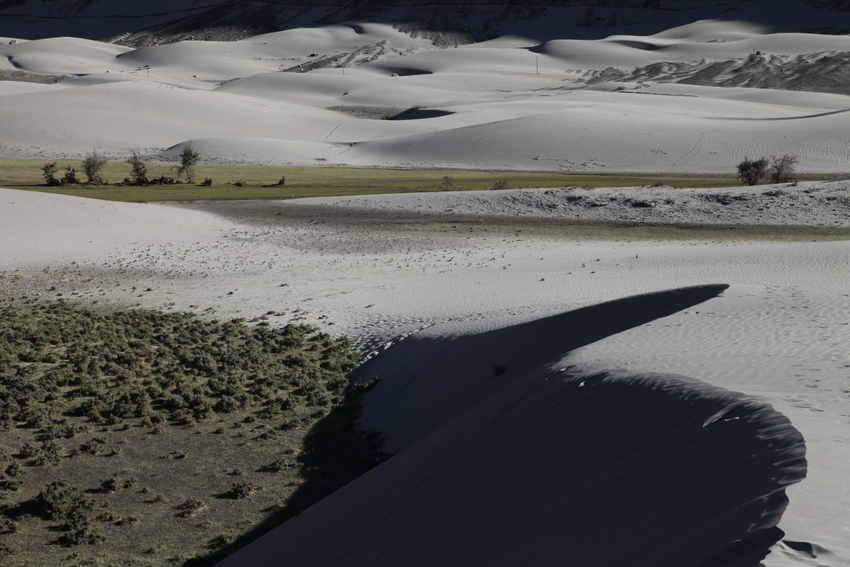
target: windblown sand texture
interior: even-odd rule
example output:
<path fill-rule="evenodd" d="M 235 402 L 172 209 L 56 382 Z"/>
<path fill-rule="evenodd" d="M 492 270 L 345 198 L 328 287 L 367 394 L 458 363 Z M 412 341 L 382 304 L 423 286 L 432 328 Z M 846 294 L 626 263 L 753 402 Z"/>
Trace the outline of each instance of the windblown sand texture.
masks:
<path fill-rule="evenodd" d="M 360 427 L 383 432 L 394 457 L 225 561 L 221 565 L 415 565 L 750 566 L 850 566 L 850 283 L 850 201 L 847 181 L 809 182 L 734 189 L 687 190 L 661 186 L 612 189 L 548 188 L 232 203 L 128 204 L 0 189 L 0 297 L 177 309 L 280 323 L 308 321 L 353 338 L 368 357 L 358 374 L 383 380 L 365 399 Z M 744 156 L 796 154 L 804 172 L 836 174 L 848 170 L 850 111 L 845 87 L 828 69 L 850 50 L 847 36 L 769 32 L 759 24 L 708 19 L 644 33 L 634 25 L 599 39 L 564 39 L 550 22 L 544 39 L 521 33 L 445 50 L 383 22 L 293 29 L 231 42 L 185 42 L 137 49 L 70 37 L 1 43 L 0 120 L 0 157 L 51 159 L 80 156 L 95 147 L 122 159 L 135 149 L 154 159 L 173 160 L 190 141 L 208 162 L 587 171 L 730 172 Z"/>
<path fill-rule="evenodd" d="M 0 38 L 0 72 L 18 80 L 0 82 L 0 157 L 42 158 L 79 157 L 94 147 L 123 160 L 133 149 L 156 159 L 174 160 L 184 143 L 191 142 L 207 161 L 222 163 L 432 167 L 577 171 L 728 172 L 745 156 L 796 154 L 806 172 L 845 172 L 849 158 L 845 134 L 850 126 L 845 57 L 850 48 L 848 37 L 797 33 L 763 34 L 764 25 L 707 19 L 651 35 L 612 35 L 595 41 L 508 36 L 449 49 L 437 49 L 428 38 L 414 38 L 388 24 L 368 23 L 288 30 L 231 42 L 191 41 L 136 49 L 66 36 L 9 44 L 9 38 Z M 56 83 L 20 82 L 21 72 L 55 77 Z"/>

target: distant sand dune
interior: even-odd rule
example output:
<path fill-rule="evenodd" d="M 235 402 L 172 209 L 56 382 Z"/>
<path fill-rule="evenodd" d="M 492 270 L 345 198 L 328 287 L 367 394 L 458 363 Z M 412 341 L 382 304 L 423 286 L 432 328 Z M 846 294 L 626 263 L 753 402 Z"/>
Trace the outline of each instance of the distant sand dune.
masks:
<path fill-rule="evenodd" d="M 134 49 L 67 36 L 10 44 L 0 41 L 0 72 L 10 78 L 74 76 L 71 80 L 21 89 L 0 84 L 0 157 L 41 159 L 76 158 L 95 147 L 118 160 L 137 150 L 150 160 L 174 161 L 176 147 L 190 140 L 207 163 L 221 163 L 464 168 L 577 172 L 730 172 L 747 156 L 797 154 L 801 172 L 841 173 L 847 170 L 846 132 L 850 129 L 848 56 L 850 45 L 844 36 L 796 33 L 764 34 L 766 27 L 740 21 L 701 20 L 642 37 L 640 27 L 613 27 L 603 39 L 554 38 L 543 41 L 530 34 L 507 36 L 441 50 L 427 36 L 377 22 L 323 26 L 270 33 L 234 42 L 192 41 Z M 412 107 L 427 107 L 413 120 L 379 120 Z M 339 112 L 349 107 L 392 110 Z"/>

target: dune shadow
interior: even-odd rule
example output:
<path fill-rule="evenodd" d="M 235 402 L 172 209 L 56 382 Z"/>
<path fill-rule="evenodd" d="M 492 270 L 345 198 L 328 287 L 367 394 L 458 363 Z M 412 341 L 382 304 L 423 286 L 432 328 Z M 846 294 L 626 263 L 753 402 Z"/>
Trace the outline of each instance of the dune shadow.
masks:
<path fill-rule="evenodd" d="M 223 548 L 212 550 L 208 555 L 196 557 L 183 563 L 183 567 L 205 567 L 212 566 L 291 519 L 295 517 L 324 498 L 370 470 L 392 455 L 381 450 L 384 441 L 378 433 L 370 434 L 352 427 L 352 421 L 359 414 L 363 389 L 353 389 L 346 393 L 346 400 L 314 425 L 307 435 L 304 446 L 298 457 L 301 467 L 299 488 L 286 500 L 285 506 L 276 506 L 263 511 L 270 513 L 267 519 Z M 221 493 L 216 498 L 231 499 L 237 497 L 230 493 Z M 276 474 L 272 469 L 260 470 L 271 475 Z"/>
<path fill-rule="evenodd" d="M 541 368 L 558 363 L 569 352 L 607 337 L 683 310 L 715 297 L 728 288 L 727 284 L 713 284 L 668 290 L 619 299 L 500 329 L 472 335 L 437 337 L 410 337 L 394 345 L 360 367 L 356 372 L 363 378 L 378 376 L 382 381 L 369 393 L 359 425 L 363 429 L 383 432 L 388 439 L 388 451 L 395 453 L 514 382 L 519 377 Z M 496 377 L 493 371 L 495 364 L 502 364 L 507 370 Z"/>
<path fill-rule="evenodd" d="M 395 118 L 395 120 L 414 120 L 434 118 L 446 116 L 454 114 L 453 112 L 435 109 L 420 109 L 418 110 L 412 110 L 399 113 Z"/>
<path fill-rule="evenodd" d="M 447 566 L 583 565 L 587 567 L 681 565 L 704 567 L 755 567 L 784 534 L 777 525 L 787 504 L 785 487 L 806 477 L 805 442 L 787 418 L 762 401 L 682 376 L 559 367 L 568 351 L 714 298 L 728 286 L 706 285 L 635 296 L 477 335 L 411 338 L 395 345 L 362 367 L 368 372 L 382 371 L 384 380 L 368 394 L 360 426 L 370 428 L 383 423 L 396 455 L 381 463 L 377 435 L 366 436 L 343 425 L 359 410 L 354 397 L 312 430 L 305 453 L 304 483 L 287 509 L 226 551 L 255 541 L 222 561 L 221 566 L 289 564 L 303 566 L 344 565 L 351 567 L 404 565 Z M 505 372 L 494 373 L 493 361 L 502 361 Z"/>

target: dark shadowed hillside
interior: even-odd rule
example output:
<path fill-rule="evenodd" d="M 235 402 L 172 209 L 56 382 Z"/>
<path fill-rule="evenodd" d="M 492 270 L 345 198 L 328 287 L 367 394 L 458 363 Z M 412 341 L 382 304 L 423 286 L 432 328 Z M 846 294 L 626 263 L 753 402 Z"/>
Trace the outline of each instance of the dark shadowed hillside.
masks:
<path fill-rule="evenodd" d="M 182 40 L 233 40 L 273 31 L 363 21 L 378 21 L 392 24 L 412 35 L 430 38 L 438 45 L 448 47 L 508 34 L 519 34 L 544 39 L 572 37 L 586 39 L 600 38 L 617 33 L 639 33 L 644 35 L 703 19 L 739 19 L 765 24 L 765 31 L 806 31 L 822 33 L 847 33 L 850 28 L 847 18 L 837 18 L 835 14 L 850 11 L 848 0 L 801 0 L 728 2 L 724 0 L 534 0 L 520 2 L 509 0 L 468 0 L 459 3 L 446 0 L 375 0 L 368 2 L 353 0 L 190 0 L 135 2 L 123 0 L 0 0 L 0 36 L 34 39 L 69 35 L 136 46 L 169 43 Z"/>

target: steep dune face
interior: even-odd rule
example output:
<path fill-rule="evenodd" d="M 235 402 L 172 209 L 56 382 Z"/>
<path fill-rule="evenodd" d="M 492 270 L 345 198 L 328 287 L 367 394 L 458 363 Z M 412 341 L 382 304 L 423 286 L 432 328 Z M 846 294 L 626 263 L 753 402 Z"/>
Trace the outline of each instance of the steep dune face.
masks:
<path fill-rule="evenodd" d="M 359 424 L 365 429 L 384 432 L 391 452 L 398 452 L 481 402 L 482 398 L 512 384 L 518 377 L 555 366 L 569 352 L 603 338 L 649 322 L 719 295 L 729 286 L 715 284 L 616 300 L 523 324 L 479 334 L 405 340 L 363 365 L 357 372 L 362 376 L 389 377 L 370 393 Z M 498 376 L 493 375 L 494 364 L 501 364 L 511 370 Z"/>
<path fill-rule="evenodd" d="M 366 403 L 364 424 L 382 423 L 398 455 L 226 560 L 221 565 L 388 565 L 550 565 L 752 567 L 783 534 L 776 526 L 787 503 L 784 488 L 806 476 L 805 441 L 787 419 L 762 401 L 680 376 L 561 368 L 556 362 L 572 348 L 714 296 L 726 286 L 704 286 L 634 297 L 495 332 L 441 339 L 408 339 L 378 356 L 363 371 L 386 370 L 385 379 Z M 507 371 L 495 377 L 484 369 L 498 355 L 506 360 Z M 385 403 L 387 391 L 411 395 L 389 395 L 406 415 L 394 414 Z"/>

